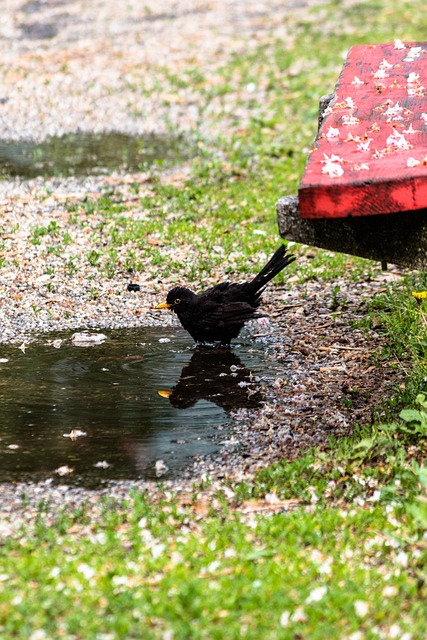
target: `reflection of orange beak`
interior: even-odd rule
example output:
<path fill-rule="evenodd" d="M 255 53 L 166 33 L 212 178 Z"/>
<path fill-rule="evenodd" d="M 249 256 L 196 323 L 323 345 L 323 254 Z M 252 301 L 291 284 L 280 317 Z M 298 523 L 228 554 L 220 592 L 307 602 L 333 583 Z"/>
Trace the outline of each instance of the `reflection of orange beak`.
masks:
<path fill-rule="evenodd" d="M 171 396 L 172 392 L 171 390 L 158 390 L 158 395 L 159 395 L 164 398 L 168 398 Z"/>
<path fill-rule="evenodd" d="M 166 303 L 168 302 L 163 302 L 156 306 L 155 309 L 167 309 L 171 307 L 173 305 Z"/>

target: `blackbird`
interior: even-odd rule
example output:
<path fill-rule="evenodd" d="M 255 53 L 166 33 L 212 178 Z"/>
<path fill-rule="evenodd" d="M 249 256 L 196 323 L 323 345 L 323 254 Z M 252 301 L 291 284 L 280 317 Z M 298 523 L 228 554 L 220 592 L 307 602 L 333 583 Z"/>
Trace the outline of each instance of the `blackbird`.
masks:
<path fill-rule="evenodd" d="M 249 282 L 237 283 L 224 282 L 209 288 L 197 295 L 186 287 L 176 286 L 168 292 L 166 302 L 157 305 L 156 309 L 168 308 L 176 313 L 183 327 L 197 343 L 212 343 L 219 342 L 225 346 L 229 346 L 232 339 L 236 338 L 246 322 L 263 315 L 256 312 L 260 304 L 262 294 L 268 282 L 273 278 L 284 268 L 295 260 L 295 256 L 286 254 L 286 247 L 281 245 L 257 276 Z"/>
<path fill-rule="evenodd" d="M 240 408 L 258 408 L 261 404 L 263 397 L 260 384 L 256 383 L 251 370 L 247 368 L 238 356 L 232 350 L 204 349 L 196 349 L 193 353 L 190 360 L 183 368 L 177 384 L 171 390 L 159 390 L 158 393 L 161 397 L 168 398 L 171 405 L 177 409 L 187 409 L 194 406 L 201 399 L 215 404 L 228 413 Z"/>

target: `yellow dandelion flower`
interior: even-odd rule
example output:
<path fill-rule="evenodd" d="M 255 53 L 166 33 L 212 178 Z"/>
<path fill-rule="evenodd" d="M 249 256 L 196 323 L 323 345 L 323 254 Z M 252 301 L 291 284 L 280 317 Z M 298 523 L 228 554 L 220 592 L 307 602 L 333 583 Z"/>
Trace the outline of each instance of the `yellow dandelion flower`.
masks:
<path fill-rule="evenodd" d="M 416 300 L 421 301 L 427 298 L 427 291 L 415 292 L 413 290 L 412 295 Z"/>

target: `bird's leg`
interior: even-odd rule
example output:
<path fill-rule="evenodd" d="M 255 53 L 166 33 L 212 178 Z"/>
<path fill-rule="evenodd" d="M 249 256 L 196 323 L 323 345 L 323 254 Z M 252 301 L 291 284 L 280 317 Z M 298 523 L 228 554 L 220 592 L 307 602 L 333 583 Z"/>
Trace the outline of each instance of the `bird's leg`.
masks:
<path fill-rule="evenodd" d="M 209 350 L 214 348 L 214 346 L 212 344 L 204 342 L 197 342 L 195 346 L 192 348 L 197 351 L 204 351 Z"/>

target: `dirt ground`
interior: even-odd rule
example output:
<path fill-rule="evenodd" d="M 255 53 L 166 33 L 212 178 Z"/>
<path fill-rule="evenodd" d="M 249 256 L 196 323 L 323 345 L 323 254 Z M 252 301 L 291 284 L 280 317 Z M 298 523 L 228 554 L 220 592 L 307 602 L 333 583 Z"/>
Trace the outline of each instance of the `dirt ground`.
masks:
<path fill-rule="evenodd" d="M 151 71 L 155 65 L 166 64 L 176 74 L 183 65 L 200 64 L 209 69 L 210 59 L 225 60 L 232 51 L 245 52 L 266 37 L 289 38 L 286 16 L 304 11 L 306 4 L 289 0 L 202 2 L 165 0 L 160 9 L 154 0 L 127 3 L 127 10 L 109 0 L 69 1 L 9 0 L 2 12 L 0 32 L 0 71 L 2 86 L 0 109 L 0 139 L 39 138 L 75 131 L 117 130 L 134 134 L 161 130 L 166 120 L 181 131 L 195 127 L 200 115 L 189 88 L 165 103 Z M 271 357 L 286 367 L 286 375 L 276 379 L 265 392 L 266 403 L 254 413 L 236 412 L 230 437 L 213 458 L 197 460 L 175 487 L 188 488 L 195 479 L 210 475 L 218 480 L 248 477 L 257 469 L 284 457 L 291 460 L 313 445 L 324 447 L 332 436 L 350 435 L 355 426 L 369 424 L 378 406 L 399 381 L 399 371 L 376 356 L 382 345 L 381 335 L 356 326 L 363 318 L 368 300 L 402 273 L 395 268 L 365 281 L 339 280 L 341 305 L 333 309 L 331 287 L 315 280 L 302 284 L 294 283 L 290 291 L 270 286 L 264 303 L 271 320 L 253 325 L 254 336 L 266 332 L 274 346 Z M 107 185 L 130 183 L 136 176 L 114 176 L 87 178 L 4 180 L 0 183 L 0 206 L 3 228 L 16 230 L 4 236 L 3 258 L 12 266 L 0 271 L 0 305 L 1 341 L 23 343 L 36 332 L 80 326 L 112 327 L 175 322 L 170 315 L 152 314 L 152 306 L 170 286 L 167 279 L 141 281 L 142 291 L 138 297 L 126 293 L 122 274 L 98 284 L 101 296 L 95 301 L 88 296 L 88 279 L 98 276 L 89 266 L 70 280 L 52 256 L 55 273 L 55 292 L 46 291 L 45 254 L 27 243 L 32 227 L 54 220 L 66 225 L 65 201 L 99 193 Z M 37 485 L 10 485 L 2 488 L 2 513 L 11 515 L 20 505 L 23 492 L 34 506 L 42 498 L 62 503 L 94 498 L 92 493 L 55 486 L 48 482 Z M 76 245 L 83 250 L 86 233 L 73 230 Z M 129 487 L 123 482 L 106 492 L 123 495 Z"/>

